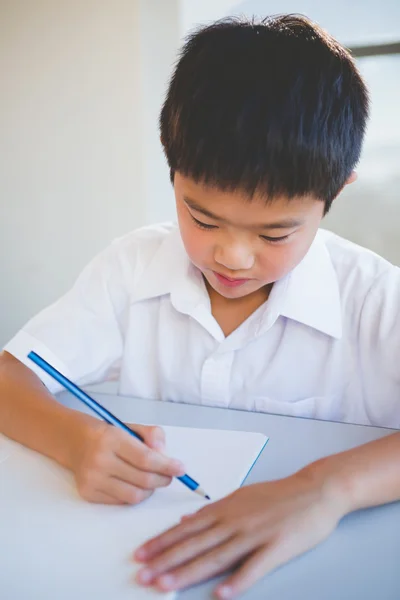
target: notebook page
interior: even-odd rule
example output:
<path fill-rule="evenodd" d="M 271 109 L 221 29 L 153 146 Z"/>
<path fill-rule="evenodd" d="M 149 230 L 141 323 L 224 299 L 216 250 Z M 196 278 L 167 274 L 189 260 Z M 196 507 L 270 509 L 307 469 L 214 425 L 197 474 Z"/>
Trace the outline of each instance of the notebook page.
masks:
<path fill-rule="evenodd" d="M 158 491 L 142 505 L 121 507 L 89 504 L 77 495 L 72 474 L 52 461 L 19 445 L 0 437 L 0 453 L 5 441 L 8 455 L 0 464 L 0 503 L 2 563 L 0 573 L 0 595 L 15 600 L 71 600 L 86 600 L 90 598 L 98 600 L 170 600 L 176 596 L 172 593 L 165 594 L 135 585 L 134 577 L 138 567 L 131 560 L 132 551 L 147 539 L 178 522 L 181 516 L 195 511 L 205 505 L 205 501 L 176 480 L 167 488 Z M 165 427 L 168 453 L 184 461 L 188 474 L 198 481 L 214 501 L 239 487 L 266 442 L 266 437 L 256 433 Z"/>

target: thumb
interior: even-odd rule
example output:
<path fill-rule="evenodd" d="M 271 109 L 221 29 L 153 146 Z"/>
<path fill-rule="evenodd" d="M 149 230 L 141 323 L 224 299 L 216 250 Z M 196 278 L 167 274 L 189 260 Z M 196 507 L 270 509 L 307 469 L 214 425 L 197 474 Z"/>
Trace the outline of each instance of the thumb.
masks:
<path fill-rule="evenodd" d="M 136 425 L 129 426 L 142 437 L 145 444 L 150 447 L 160 452 L 165 452 L 165 434 L 162 428 L 157 426 L 147 426 L 134 424 Z"/>

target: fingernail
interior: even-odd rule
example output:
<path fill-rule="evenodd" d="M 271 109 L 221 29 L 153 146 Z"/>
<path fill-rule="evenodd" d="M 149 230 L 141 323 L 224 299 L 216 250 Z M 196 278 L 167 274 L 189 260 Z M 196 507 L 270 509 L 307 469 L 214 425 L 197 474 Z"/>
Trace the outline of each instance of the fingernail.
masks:
<path fill-rule="evenodd" d="M 172 465 L 173 469 L 180 473 L 184 474 L 185 473 L 185 469 L 184 464 L 177 460 L 173 460 L 172 463 Z"/>
<path fill-rule="evenodd" d="M 182 522 L 190 518 L 191 515 L 183 515 L 180 519 L 181 523 Z"/>
<path fill-rule="evenodd" d="M 174 576 L 167 574 L 158 578 L 157 583 L 163 587 L 163 588 L 170 589 L 174 586 L 175 582 L 176 581 Z"/>
<path fill-rule="evenodd" d="M 145 568 L 140 570 L 139 570 L 137 574 L 137 578 L 140 583 L 150 583 L 153 578 L 154 575 L 150 568 Z"/>
<path fill-rule="evenodd" d="M 222 599 L 227 599 L 232 597 L 232 588 L 231 588 L 228 586 L 223 586 L 217 589 L 217 591 L 218 597 Z"/>
<path fill-rule="evenodd" d="M 147 554 L 145 550 L 141 548 L 135 551 L 134 556 L 134 557 L 139 560 L 143 560 L 146 558 Z"/>

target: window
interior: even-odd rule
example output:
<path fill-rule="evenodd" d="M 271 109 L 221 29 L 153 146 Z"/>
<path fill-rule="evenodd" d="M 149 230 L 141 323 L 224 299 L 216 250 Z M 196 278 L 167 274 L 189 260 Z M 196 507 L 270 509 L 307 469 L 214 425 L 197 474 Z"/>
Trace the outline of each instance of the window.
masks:
<path fill-rule="evenodd" d="M 324 226 L 353 241 L 370 248 L 396 264 L 400 265 L 400 117 L 399 113 L 400 101 L 400 43 L 375 46 L 354 47 L 353 54 L 358 57 L 358 66 L 369 88 L 371 100 L 371 115 L 361 159 L 357 172 L 359 176 L 358 181 L 346 188 L 338 198 L 324 222 Z"/>

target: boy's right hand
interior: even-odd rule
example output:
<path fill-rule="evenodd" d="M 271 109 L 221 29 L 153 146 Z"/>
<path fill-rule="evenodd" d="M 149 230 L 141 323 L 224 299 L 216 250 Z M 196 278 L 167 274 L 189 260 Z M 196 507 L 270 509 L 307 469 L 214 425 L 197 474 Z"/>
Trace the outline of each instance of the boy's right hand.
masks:
<path fill-rule="evenodd" d="M 110 504 L 137 504 L 151 495 L 156 488 L 166 486 L 171 482 L 172 477 L 183 475 L 185 471 L 184 466 L 179 461 L 169 458 L 162 453 L 165 447 L 165 438 L 163 430 L 158 427 L 138 425 L 132 425 L 132 429 L 144 438 L 144 443 L 120 429 L 106 423 L 94 421 L 85 431 L 83 445 L 78 444 L 76 448 L 77 452 L 71 465 L 74 473 L 79 493 L 86 500 L 97 503 Z"/>

